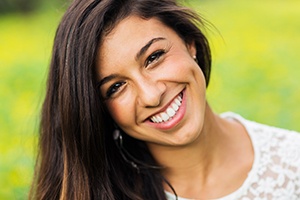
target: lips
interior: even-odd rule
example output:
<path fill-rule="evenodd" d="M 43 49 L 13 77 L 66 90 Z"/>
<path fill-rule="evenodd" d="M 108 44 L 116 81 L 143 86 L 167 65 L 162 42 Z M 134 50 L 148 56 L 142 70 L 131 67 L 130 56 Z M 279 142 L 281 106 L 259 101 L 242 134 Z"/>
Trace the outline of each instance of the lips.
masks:
<path fill-rule="evenodd" d="M 176 114 L 182 104 L 182 91 L 170 104 L 165 110 L 157 114 L 150 117 L 150 120 L 151 122 L 159 124 L 160 123 L 166 122 L 173 118 Z"/>

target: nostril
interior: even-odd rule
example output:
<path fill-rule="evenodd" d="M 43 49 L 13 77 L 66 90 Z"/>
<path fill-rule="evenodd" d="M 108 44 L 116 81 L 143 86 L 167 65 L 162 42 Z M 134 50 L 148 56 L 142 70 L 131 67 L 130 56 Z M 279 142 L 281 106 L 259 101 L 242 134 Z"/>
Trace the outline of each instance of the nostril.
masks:
<path fill-rule="evenodd" d="M 149 87 L 143 86 L 145 87 L 144 90 L 140 91 L 139 91 L 138 95 L 139 97 L 139 101 L 143 106 L 147 108 L 151 108 L 156 107 L 161 105 L 161 102 L 163 97 L 164 91 L 162 91 L 158 88 L 157 87 L 152 85 L 153 86 Z"/>
<path fill-rule="evenodd" d="M 147 108 L 151 108 L 156 107 L 161 105 L 163 97 L 164 97 L 166 90 L 166 84 L 162 81 L 155 79 L 155 77 L 143 76 L 141 76 L 140 79 L 136 80 L 137 91 L 138 99 L 139 97 L 138 103 L 142 106 Z"/>

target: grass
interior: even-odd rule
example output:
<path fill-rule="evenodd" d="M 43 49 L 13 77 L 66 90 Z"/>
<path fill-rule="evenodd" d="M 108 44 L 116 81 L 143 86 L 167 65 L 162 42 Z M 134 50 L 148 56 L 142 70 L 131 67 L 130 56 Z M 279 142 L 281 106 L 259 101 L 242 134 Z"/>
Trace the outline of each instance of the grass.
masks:
<path fill-rule="evenodd" d="M 0 166 L 0 199 L 25 199 L 32 177 L 36 146 L 40 105 L 43 97 L 47 66 L 49 62 L 52 42 L 55 30 L 62 12 L 53 11 L 49 12 L 43 12 L 25 16 L 21 15 L 9 15 L 1 16 L 0 21 L 0 94 L 1 98 L 0 111 L 0 129 L 1 133 L 0 150 L 1 155 Z"/>
<path fill-rule="evenodd" d="M 187 3 L 196 9 L 219 29 L 210 28 L 207 32 L 210 39 L 213 55 L 213 67 L 211 81 L 208 90 L 208 100 L 216 112 L 233 111 L 239 113 L 247 118 L 272 125 L 300 131 L 300 118 L 299 95 L 300 59 L 299 55 L 300 41 L 299 10 L 300 2 L 296 0 L 288 0 L 242 1 L 226 0 L 202 1 L 194 0 Z M 26 199 L 30 183 L 32 178 L 38 129 L 40 104 L 43 99 L 47 70 L 50 58 L 52 42 L 56 27 L 62 14 L 61 10 L 51 7 L 47 11 L 39 12 L 28 16 L 14 15 L 0 16 L 0 93 L 1 97 L 0 110 L 0 131 L 1 135 L 0 146 L 0 199 Z"/>
<path fill-rule="evenodd" d="M 284 1 L 274 0 L 260 1 L 256 0 L 246 3 L 242 1 L 227 0 L 227 1 L 216 0 L 212 1 L 203 1 L 203 3 L 191 3 L 199 12 L 217 27 L 219 33 L 212 29 L 213 33 L 209 32 L 212 45 L 213 61 L 212 79 L 208 91 L 208 99 L 214 109 L 218 112 L 222 112 L 230 110 L 237 112 L 250 119 L 264 123 L 289 129 L 300 130 L 300 125 L 297 120 L 300 118 L 300 107 L 297 105 L 300 100 L 299 90 L 300 64 L 299 50 L 300 44 L 300 37 L 299 39 L 300 28 L 298 20 L 300 16 L 299 10 L 300 2 L 294 0 Z"/>

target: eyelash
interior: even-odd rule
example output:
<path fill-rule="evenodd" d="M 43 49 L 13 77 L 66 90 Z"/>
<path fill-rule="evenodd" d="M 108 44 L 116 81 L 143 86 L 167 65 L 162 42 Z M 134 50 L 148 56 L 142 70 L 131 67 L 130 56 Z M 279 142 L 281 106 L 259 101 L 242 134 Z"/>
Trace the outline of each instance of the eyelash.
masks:
<path fill-rule="evenodd" d="M 153 64 L 153 62 L 157 61 L 161 56 L 165 54 L 165 50 L 160 50 L 156 51 L 149 56 L 146 60 L 145 63 L 145 67 L 147 67 L 151 64 Z"/>
<path fill-rule="evenodd" d="M 106 98 L 110 98 L 114 93 L 118 91 L 120 87 L 124 85 L 126 82 L 117 82 L 115 83 L 109 87 L 109 88 L 106 93 Z"/>
<path fill-rule="evenodd" d="M 158 50 L 154 52 L 146 59 L 145 63 L 145 67 L 147 67 L 155 62 L 163 55 L 165 54 L 165 50 Z M 117 82 L 115 83 L 109 87 L 106 93 L 106 99 L 109 99 L 112 95 L 118 91 L 120 87 L 124 85 L 127 82 Z"/>

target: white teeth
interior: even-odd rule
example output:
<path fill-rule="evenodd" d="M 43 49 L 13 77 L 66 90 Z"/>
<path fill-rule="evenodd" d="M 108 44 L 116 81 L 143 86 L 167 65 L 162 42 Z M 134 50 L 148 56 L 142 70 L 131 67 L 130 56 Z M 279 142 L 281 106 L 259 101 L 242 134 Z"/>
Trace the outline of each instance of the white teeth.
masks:
<path fill-rule="evenodd" d="M 177 104 L 173 103 L 172 102 L 172 107 L 176 112 L 179 108 L 179 106 Z"/>
<path fill-rule="evenodd" d="M 159 123 L 163 121 L 161 117 L 159 116 L 157 116 L 157 119 Z"/>
<path fill-rule="evenodd" d="M 164 121 L 168 121 L 169 119 L 169 118 L 168 114 L 164 113 L 162 113 L 161 116 L 163 120 Z"/>
<path fill-rule="evenodd" d="M 167 115 L 168 113 L 169 117 L 173 117 L 176 113 L 174 109 L 172 108 L 168 108 L 167 111 Z"/>
<path fill-rule="evenodd" d="M 182 101 L 182 97 L 180 96 L 178 96 L 179 101 L 181 102 Z"/>
<path fill-rule="evenodd" d="M 151 118 L 153 122 L 158 123 L 159 122 L 157 118 L 155 116 Z"/>
<path fill-rule="evenodd" d="M 179 106 L 181 105 L 181 103 L 179 99 L 177 99 L 179 98 L 175 99 L 175 103 Z"/>
<path fill-rule="evenodd" d="M 158 123 L 165 122 L 171 119 L 176 113 L 179 109 L 182 103 L 182 98 L 180 94 L 179 96 L 174 99 L 174 100 L 170 105 L 165 111 L 160 113 L 156 115 L 151 117 L 151 121 L 155 123 Z"/>

